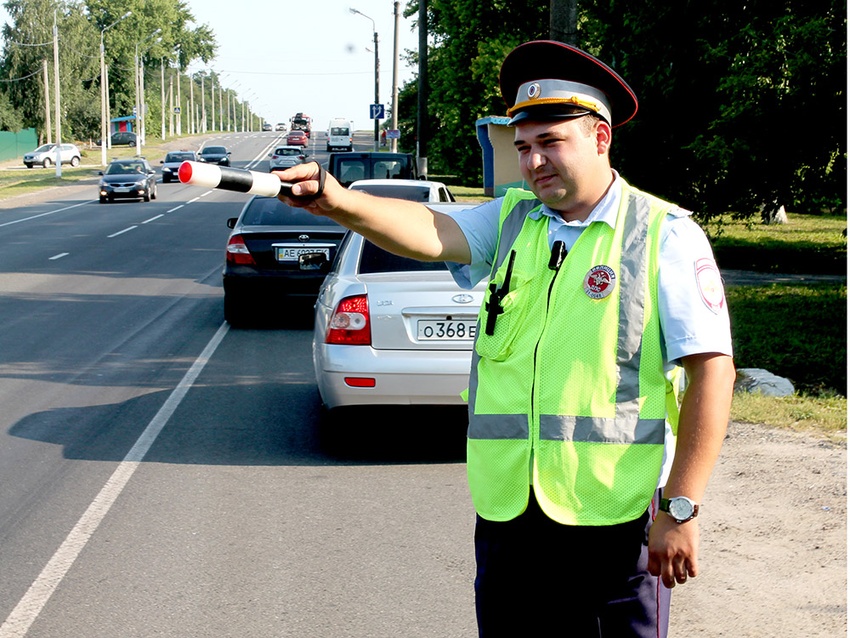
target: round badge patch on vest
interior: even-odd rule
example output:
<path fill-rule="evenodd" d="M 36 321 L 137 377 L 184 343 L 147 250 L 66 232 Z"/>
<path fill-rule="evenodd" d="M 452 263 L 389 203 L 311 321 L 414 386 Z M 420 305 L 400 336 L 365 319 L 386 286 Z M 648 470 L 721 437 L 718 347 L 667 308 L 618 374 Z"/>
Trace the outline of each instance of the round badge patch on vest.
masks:
<path fill-rule="evenodd" d="M 718 314 L 723 308 L 725 299 L 724 294 L 721 276 L 714 261 L 709 258 L 700 258 L 695 263 L 695 272 L 698 288 L 702 299 L 705 304 L 713 313 Z"/>
<path fill-rule="evenodd" d="M 591 299 L 601 299 L 606 297 L 612 293 L 616 282 L 616 276 L 613 269 L 605 265 L 597 265 L 590 269 L 584 279 L 584 291 Z"/>

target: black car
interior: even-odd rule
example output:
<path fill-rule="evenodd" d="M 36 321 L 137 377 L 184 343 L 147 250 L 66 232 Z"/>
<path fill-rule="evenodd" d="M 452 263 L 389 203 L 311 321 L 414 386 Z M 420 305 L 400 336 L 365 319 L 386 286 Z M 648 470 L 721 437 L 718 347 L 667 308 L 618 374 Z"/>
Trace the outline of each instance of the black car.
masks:
<path fill-rule="evenodd" d="M 135 147 L 137 143 L 137 138 L 136 133 L 129 131 L 121 131 L 111 134 L 110 141 L 111 146 L 126 146 Z M 95 145 L 100 146 L 103 140 L 98 139 Z"/>
<path fill-rule="evenodd" d="M 100 177 L 99 190 L 99 203 L 111 202 L 119 198 L 142 199 L 147 202 L 157 197 L 157 179 L 155 170 L 146 159 L 142 158 L 113 160 L 104 171 L 99 172 Z"/>
<path fill-rule="evenodd" d="M 201 150 L 198 156 L 199 161 L 218 164 L 224 166 L 230 166 L 230 157 L 231 152 L 227 150 L 224 146 L 209 146 L 202 149 Z"/>
<path fill-rule="evenodd" d="M 276 198 L 254 196 L 244 206 L 239 217 L 228 219 L 227 224 L 232 230 L 227 243 L 223 277 L 225 319 L 234 326 L 252 319 L 272 319 L 282 307 L 280 303 L 298 298 L 314 301 L 320 286 L 335 256 L 346 229 L 327 217 L 314 215 L 305 210 L 291 207 Z"/>

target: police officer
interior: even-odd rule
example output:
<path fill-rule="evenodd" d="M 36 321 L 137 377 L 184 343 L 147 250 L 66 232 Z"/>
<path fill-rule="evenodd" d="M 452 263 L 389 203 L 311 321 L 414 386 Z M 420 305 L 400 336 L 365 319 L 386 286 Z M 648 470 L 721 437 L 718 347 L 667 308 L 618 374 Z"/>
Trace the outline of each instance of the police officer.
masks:
<path fill-rule="evenodd" d="M 528 190 L 512 189 L 503 197 L 454 215 L 439 214 L 418 203 L 378 198 L 344 189 L 314 163 L 282 171 L 281 180 L 297 182 L 287 202 L 330 217 L 393 252 L 418 259 L 447 261 L 459 285 L 470 288 L 486 276 L 490 281 L 474 349 L 469 391 L 468 476 L 476 517 L 476 609 L 480 636 L 555 635 L 586 637 L 666 636 L 670 589 L 698 574 L 698 508 L 725 435 L 735 374 L 728 317 L 722 283 L 707 239 L 685 210 L 630 186 L 609 164 L 614 129 L 635 117 L 639 103 L 630 86 L 608 66 L 580 49 L 555 41 L 532 41 L 515 48 L 502 63 L 500 86 L 514 130 L 520 170 Z M 688 380 L 682 397 L 677 397 L 682 370 Z"/>

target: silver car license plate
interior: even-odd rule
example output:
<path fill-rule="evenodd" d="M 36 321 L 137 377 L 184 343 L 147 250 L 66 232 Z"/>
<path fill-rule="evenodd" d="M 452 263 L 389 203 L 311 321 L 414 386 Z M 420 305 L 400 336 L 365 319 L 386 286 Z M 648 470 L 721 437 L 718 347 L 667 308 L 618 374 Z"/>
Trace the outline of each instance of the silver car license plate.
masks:
<path fill-rule="evenodd" d="M 276 255 L 279 262 L 291 262 L 298 261 L 299 257 L 304 254 L 313 254 L 320 253 L 325 255 L 326 259 L 329 259 L 330 252 L 328 248 L 293 247 L 278 246 Z"/>
<path fill-rule="evenodd" d="M 472 320 L 418 320 L 417 327 L 418 339 L 422 341 L 470 341 L 475 338 L 476 330 L 476 321 Z"/>

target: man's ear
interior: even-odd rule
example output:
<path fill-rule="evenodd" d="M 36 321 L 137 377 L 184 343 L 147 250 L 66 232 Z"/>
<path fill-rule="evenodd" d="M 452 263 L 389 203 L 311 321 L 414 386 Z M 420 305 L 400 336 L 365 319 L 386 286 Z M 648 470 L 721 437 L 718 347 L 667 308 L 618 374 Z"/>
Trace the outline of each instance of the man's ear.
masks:
<path fill-rule="evenodd" d="M 608 153 L 610 149 L 612 138 L 612 129 L 610 125 L 603 120 L 599 119 L 597 122 L 596 131 L 595 130 L 597 145 L 597 150 L 600 155 L 603 155 Z"/>

